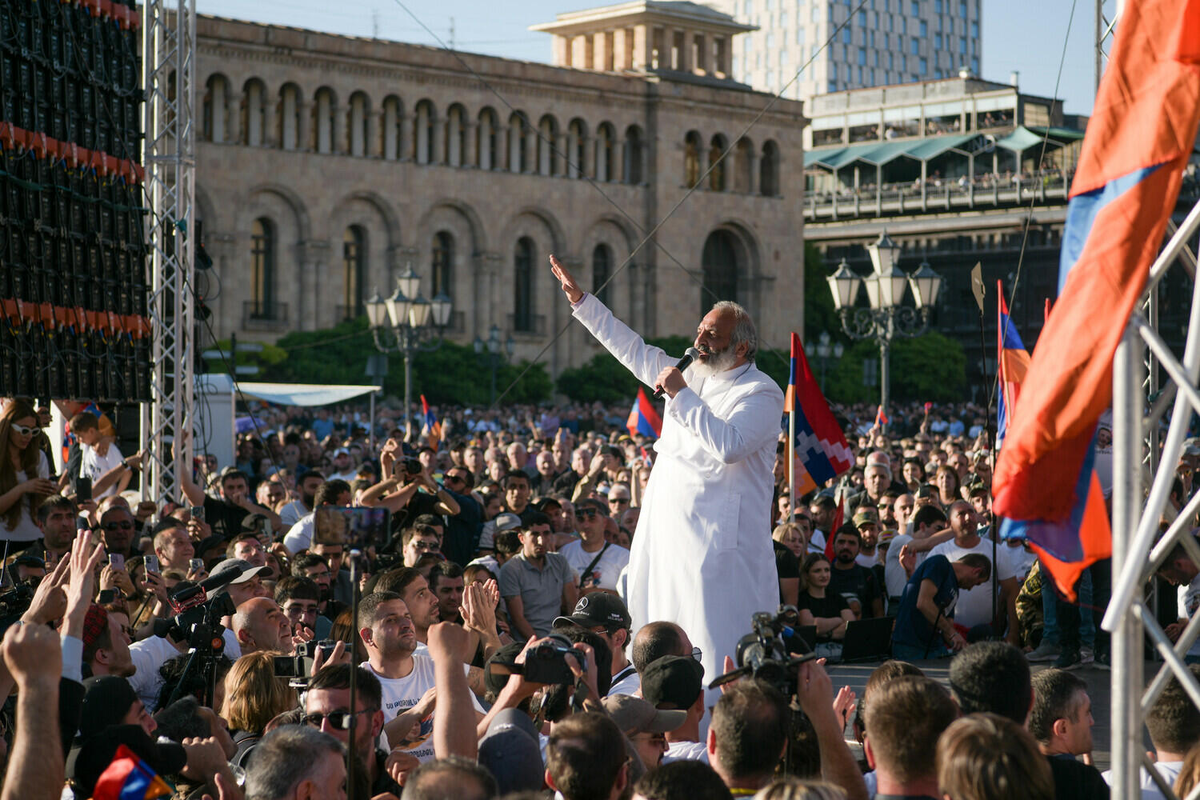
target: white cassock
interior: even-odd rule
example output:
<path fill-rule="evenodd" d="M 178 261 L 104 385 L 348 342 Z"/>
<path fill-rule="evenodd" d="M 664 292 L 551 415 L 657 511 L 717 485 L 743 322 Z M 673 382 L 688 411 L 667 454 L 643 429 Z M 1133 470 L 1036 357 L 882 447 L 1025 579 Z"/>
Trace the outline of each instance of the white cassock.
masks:
<path fill-rule="evenodd" d="M 688 386 L 666 402 L 661 439 L 654 445 L 658 455 L 645 493 L 628 566 L 627 604 L 635 632 L 647 622 L 669 620 L 683 627 L 694 645 L 702 648 L 706 685 L 722 673 L 723 656 L 734 656 L 737 640 L 750 631 L 752 613 L 778 609 L 779 592 L 770 525 L 774 461 L 783 410 L 783 393 L 772 379 L 749 363 L 705 379 L 684 371 Z M 660 348 L 649 346 L 593 296 L 587 293 L 574 308 L 573 315 L 642 382 L 651 387 L 661 370 L 677 362 Z"/>

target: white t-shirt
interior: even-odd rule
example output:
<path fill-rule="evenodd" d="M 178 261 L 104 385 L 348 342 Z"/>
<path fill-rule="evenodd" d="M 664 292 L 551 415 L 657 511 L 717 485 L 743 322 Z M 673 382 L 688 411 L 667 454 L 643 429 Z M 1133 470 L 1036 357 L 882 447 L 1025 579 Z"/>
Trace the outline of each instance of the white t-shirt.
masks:
<path fill-rule="evenodd" d="M 824 554 L 825 550 L 825 535 L 820 529 L 814 529 L 810 538 L 808 549 L 808 553 L 817 553 Z"/>
<path fill-rule="evenodd" d="M 590 576 L 583 576 L 582 572 L 597 558 L 598 552 L 588 552 L 583 549 L 581 540 L 567 544 L 558 551 L 565 558 L 575 574 L 577 582 L 583 580 L 583 593 L 598 588 L 616 591 L 618 577 L 629 561 L 630 551 L 618 545 L 608 545 L 594 567 Z"/>
<path fill-rule="evenodd" d="M 25 542 L 34 541 L 42 537 L 42 533 L 32 518 L 30 504 L 32 499 L 27 495 L 23 495 L 15 501 L 20 504 L 21 514 L 16 527 L 12 529 L 8 528 L 3 516 L 0 516 L 0 541 Z M 37 470 L 37 477 L 49 478 L 49 465 L 44 452 L 39 451 L 39 460 Z M 16 484 L 22 483 L 30 479 L 24 470 L 16 473 Z"/>
<path fill-rule="evenodd" d="M 183 654 L 170 641 L 162 637 L 152 636 L 129 645 L 132 662 L 136 669 L 135 674 L 128 679 L 131 686 L 151 714 L 157 710 L 158 697 L 164 682 L 159 670 L 161 666 L 171 659 Z M 233 631 L 225 627 L 221 632 L 225 645 L 224 655 L 235 661 L 241 656 L 240 645 Z"/>
<path fill-rule="evenodd" d="M 1142 800 L 1164 800 L 1164 796 L 1143 765 L 1140 771 L 1140 782 Z M 1183 761 L 1154 763 L 1155 768 L 1168 786 L 1173 786 L 1182 769 Z M 1102 773 L 1102 777 L 1111 787 L 1112 781 L 1112 769 Z"/>
<path fill-rule="evenodd" d="M 869 569 L 878 563 L 878 549 L 876 552 L 871 554 L 865 554 L 860 552 L 856 557 L 856 563 L 865 568 Z"/>
<path fill-rule="evenodd" d="M 1037 554 L 1020 545 L 1010 545 L 1003 543 L 1000 545 L 1007 550 L 1010 562 L 1019 581 L 1023 583 L 1027 577 L 1033 565 L 1037 560 Z"/>
<path fill-rule="evenodd" d="M 885 558 L 885 582 L 888 597 L 900 597 L 908 580 L 908 576 L 899 560 L 900 549 L 913 541 L 913 536 L 906 534 L 899 534 L 892 539 Z M 920 566 L 928 553 L 919 551 L 916 555 L 916 566 Z"/>
<path fill-rule="evenodd" d="M 960 590 L 954 617 L 955 624 L 969 628 L 977 625 L 992 622 L 992 609 L 991 580 L 986 584 L 967 590 Z M 944 555 L 952 562 L 969 553 L 978 553 L 992 560 L 992 540 L 980 538 L 979 542 L 972 548 L 961 547 L 953 540 L 942 543 L 929 551 L 929 555 Z M 998 544 L 996 548 L 996 562 L 993 566 L 996 580 L 996 597 L 1001 593 L 999 582 L 1014 577 L 1015 573 L 1009 558 L 1007 545 Z"/>
<path fill-rule="evenodd" d="M 94 485 L 106 473 L 120 464 L 124 458 L 115 443 L 110 443 L 106 453 L 102 457 L 95 447 L 81 444 L 80 477 L 89 478 Z M 115 494 L 119 480 L 99 494 L 93 493 L 93 500 L 98 500 Z"/>
<path fill-rule="evenodd" d="M 639 696 L 640 690 L 640 677 L 631 663 L 627 668 L 617 675 L 612 677 L 619 679 L 612 682 L 609 689 L 608 696 L 619 695 L 624 695 Z"/>
<path fill-rule="evenodd" d="M 279 515 L 283 524 L 289 527 L 293 526 L 304 516 L 311 513 L 303 504 L 300 500 L 295 500 L 288 503 L 280 510 Z"/>
<path fill-rule="evenodd" d="M 382 689 L 382 707 L 386 724 L 407 709 L 417 704 L 427 691 L 435 685 L 435 666 L 432 657 L 413 654 L 413 670 L 404 678 L 386 678 L 374 671 L 368 662 L 363 662 L 360 666 L 371 670 L 380 681 Z M 405 741 L 396 743 L 387 742 L 393 749 L 400 748 L 406 750 L 423 763 L 434 759 L 433 726 L 433 713 L 419 722 L 419 727 L 413 729 Z M 485 713 L 473 693 L 470 697 L 477 712 Z M 469 665 L 463 664 L 464 672 L 469 671 Z"/>
<path fill-rule="evenodd" d="M 1177 586 L 1177 613 L 1179 619 L 1190 620 L 1200 608 L 1200 573 L 1198 573 L 1187 586 Z M 1200 641 L 1196 641 L 1188 651 L 1188 655 L 1200 655 Z"/>
<path fill-rule="evenodd" d="M 294 555 L 301 551 L 309 549 L 313 537 L 314 519 L 313 513 L 309 512 L 295 523 L 285 535 L 283 542 L 285 547 Z"/>
<path fill-rule="evenodd" d="M 662 759 L 662 764 L 678 761 L 699 761 L 708 765 L 709 761 L 705 743 L 699 742 L 671 742 Z"/>

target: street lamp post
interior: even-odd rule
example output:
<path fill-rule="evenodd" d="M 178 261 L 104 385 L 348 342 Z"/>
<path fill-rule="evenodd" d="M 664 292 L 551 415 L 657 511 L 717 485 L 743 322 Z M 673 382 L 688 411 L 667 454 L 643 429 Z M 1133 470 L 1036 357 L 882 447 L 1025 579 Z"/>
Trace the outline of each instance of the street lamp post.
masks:
<path fill-rule="evenodd" d="M 412 358 L 419 352 L 433 352 L 441 346 L 445 329 L 451 318 L 452 300 L 441 292 L 430 301 L 420 295 L 420 277 L 409 264 L 404 273 L 399 276 L 395 293 L 387 299 L 381 298 L 377 290 L 365 305 L 376 349 L 383 353 L 400 353 L 404 356 L 405 378 L 405 392 L 404 403 L 406 428 L 411 421 Z"/>
<path fill-rule="evenodd" d="M 844 332 L 853 339 L 875 338 L 880 348 L 881 392 L 881 406 L 886 417 L 889 405 L 890 383 L 890 348 L 893 337 L 913 337 L 921 335 L 928 329 L 930 314 L 940 290 L 942 277 L 925 262 L 911 275 L 904 272 L 897 265 L 900 249 L 883 231 L 877 240 L 866 246 L 874 268 L 872 274 L 864 278 L 851 270 L 844 259 L 828 281 Z M 865 283 L 870 308 L 854 308 L 860 289 Z M 901 305 L 907 287 L 912 289 L 915 307 Z"/>
<path fill-rule="evenodd" d="M 500 338 L 500 328 L 493 323 L 489 331 L 489 336 L 486 342 L 477 336 L 472 344 L 477 355 L 482 355 L 486 349 L 489 357 L 491 383 L 490 388 L 490 403 L 494 403 L 496 396 L 496 378 L 502 344 Z M 503 342 L 503 348 L 510 359 L 515 352 L 515 342 L 511 335 Z"/>
<path fill-rule="evenodd" d="M 816 350 L 820 363 L 820 385 L 822 393 L 825 394 L 825 379 L 827 363 L 831 355 L 835 361 L 840 359 L 844 352 L 844 347 L 842 343 L 838 342 L 831 344 L 831 337 L 827 331 L 822 331 L 819 338 Z"/>

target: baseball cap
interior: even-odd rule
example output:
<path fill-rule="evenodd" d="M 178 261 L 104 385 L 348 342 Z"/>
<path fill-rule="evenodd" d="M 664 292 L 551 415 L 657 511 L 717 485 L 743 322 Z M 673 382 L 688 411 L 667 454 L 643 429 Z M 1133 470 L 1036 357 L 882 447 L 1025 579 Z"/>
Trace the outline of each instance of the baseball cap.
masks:
<path fill-rule="evenodd" d="M 990 490 L 988 486 L 983 480 L 976 480 L 967 485 L 969 498 L 979 494 L 988 495 Z"/>
<path fill-rule="evenodd" d="M 625 734 L 630 736 L 640 733 L 665 733 L 679 728 L 686 720 L 686 710 L 659 710 L 647 700 L 629 695 L 610 695 L 602 699 L 603 706 L 615 723 Z"/>
<path fill-rule="evenodd" d="M 342 455 L 351 456 L 350 451 L 346 448 L 338 448 L 334 451 L 333 455 L 335 458 Z"/>
<path fill-rule="evenodd" d="M 704 667 L 700 662 L 689 656 L 663 656 L 648 664 L 641 675 L 641 690 L 643 698 L 653 705 L 660 708 L 665 704 L 672 708 L 687 710 L 693 705 L 703 689 Z"/>
<path fill-rule="evenodd" d="M 195 557 L 202 558 L 205 553 L 214 550 L 224 550 L 226 545 L 226 539 L 219 535 L 212 535 L 202 540 L 194 546 Z"/>
<path fill-rule="evenodd" d="M 521 519 L 518 515 L 506 512 L 498 515 L 495 519 L 495 528 L 496 532 L 504 531 L 519 528 L 523 526 Z"/>
<path fill-rule="evenodd" d="M 555 624 L 565 621 L 584 628 L 603 626 L 608 630 L 629 629 L 632 623 L 631 617 L 623 601 L 616 595 L 601 591 L 596 591 L 579 598 L 570 616 L 559 617 L 554 620 Z"/>
<path fill-rule="evenodd" d="M 119 724 L 129 710 L 138 699 L 137 695 L 127 680 L 118 676 L 97 676 L 85 680 L 83 684 L 85 692 L 82 703 L 82 710 L 79 730 L 81 739 L 86 739 L 112 725 Z"/>
<path fill-rule="evenodd" d="M 232 584 L 244 584 L 269 568 L 265 566 L 254 567 L 247 560 L 234 558 L 226 558 L 217 564 L 210 572 L 210 579 L 227 572 L 240 571 L 238 576 L 228 582 Z"/>
<path fill-rule="evenodd" d="M 479 740 L 478 762 L 495 777 L 501 795 L 517 792 L 534 792 L 543 788 L 544 772 L 537 731 L 530 717 L 520 709 L 510 708 L 502 711 L 493 718 L 484 737 Z"/>
<path fill-rule="evenodd" d="M 878 515 L 873 508 L 860 506 L 853 516 L 852 520 L 855 525 L 859 525 L 864 522 L 879 523 Z"/>

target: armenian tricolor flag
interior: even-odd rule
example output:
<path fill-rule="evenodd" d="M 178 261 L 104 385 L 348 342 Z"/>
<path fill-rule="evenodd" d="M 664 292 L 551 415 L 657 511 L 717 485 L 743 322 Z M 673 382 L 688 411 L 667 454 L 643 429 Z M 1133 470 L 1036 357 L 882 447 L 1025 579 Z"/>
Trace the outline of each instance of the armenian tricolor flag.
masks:
<path fill-rule="evenodd" d="M 643 388 L 639 386 L 637 396 L 627 420 L 626 426 L 631 436 L 635 436 L 640 433 L 645 436 L 660 437 L 662 429 L 662 419 L 645 393 Z"/>
<path fill-rule="evenodd" d="M 833 415 L 812 373 L 799 336 L 794 331 L 791 335 L 791 362 L 784 409 L 789 432 L 789 490 L 793 505 L 797 504 L 797 498 L 844 473 L 853 466 L 853 458 L 843 432 Z"/>
<path fill-rule="evenodd" d="M 1011 321 L 1000 281 L 997 281 L 998 291 L 998 380 L 999 386 L 997 410 L 998 418 L 996 444 L 1000 447 L 1006 435 L 1013 408 L 1018 397 L 1021 385 L 1029 368 L 1030 358 L 1015 326 Z"/>
<path fill-rule="evenodd" d="M 422 406 L 423 416 L 423 432 L 427 435 L 428 444 L 433 450 L 437 451 L 442 437 L 442 429 L 439 421 L 436 415 L 431 410 L 423 394 L 420 397 Z"/>
<path fill-rule="evenodd" d="M 1111 554 L 1111 535 L 1098 478 L 1092 469 L 1097 422 L 1112 398 L 1112 359 L 1162 241 L 1166 223 L 1174 209 L 1184 170 L 1195 143 L 1200 107 L 1200 0 L 1131 0 L 1125 6 L 1110 63 L 1102 79 L 1072 185 L 1060 256 L 1059 298 L 1037 342 L 1020 400 L 1020 414 L 1013 416 L 995 474 L 995 512 L 1007 519 L 1001 535 L 1027 537 L 1064 593 L 1073 597 L 1073 584 L 1088 565 Z"/>
<path fill-rule="evenodd" d="M 118 746 L 113 760 L 101 775 L 97 782 L 92 795 L 93 800 L 154 800 L 161 797 L 170 797 L 173 793 L 172 788 L 129 748 L 123 744 Z"/>

